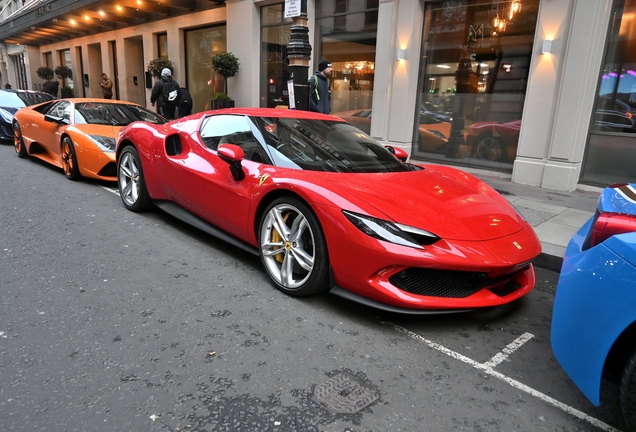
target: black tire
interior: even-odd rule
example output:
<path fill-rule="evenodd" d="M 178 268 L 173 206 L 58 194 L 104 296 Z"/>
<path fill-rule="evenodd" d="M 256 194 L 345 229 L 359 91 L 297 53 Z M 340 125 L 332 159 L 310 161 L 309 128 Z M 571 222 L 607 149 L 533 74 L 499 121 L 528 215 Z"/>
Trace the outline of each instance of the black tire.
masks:
<path fill-rule="evenodd" d="M 120 196 L 126 208 L 131 211 L 136 212 L 141 212 L 148 211 L 152 205 L 145 183 L 145 179 L 141 162 L 139 155 L 135 147 L 131 146 L 127 146 L 120 153 L 117 163 L 117 173 Z"/>
<path fill-rule="evenodd" d="M 473 153 L 476 158 L 486 160 L 504 162 L 507 160 L 505 146 L 503 142 L 500 138 L 496 138 L 491 135 L 483 135 L 478 137 L 474 144 Z"/>
<path fill-rule="evenodd" d="M 19 158 L 27 158 L 29 155 L 23 138 L 19 124 L 17 121 L 13 121 L 14 141 L 14 147 L 17 154 Z"/>
<path fill-rule="evenodd" d="M 620 387 L 620 401 L 621 407 L 627 428 L 627 431 L 636 431 L 636 349 L 633 350 L 626 364 L 622 375 Z"/>
<path fill-rule="evenodd" d="M 65 175 L 68 179 L 73 181 L 77 180 L 81 178 L 79 167 L 73 143 L 70 137 L 65 136 L 62 141 L 61 146 L 61 150 L 60 154 L 62 159 L 62 167 Z"/>
<path fill-rule="evenodd" d="M 284 197 L 275 200 L 266 208 L 260 220 L 258 236 L 261 261 L 266 271 L 276 288 L 289 295 L 299 297 L 307 296 L 328 290 L 329 259 L 324 234 L 317 218 L 309 206 L 300 200 L 292 197 Z"/>

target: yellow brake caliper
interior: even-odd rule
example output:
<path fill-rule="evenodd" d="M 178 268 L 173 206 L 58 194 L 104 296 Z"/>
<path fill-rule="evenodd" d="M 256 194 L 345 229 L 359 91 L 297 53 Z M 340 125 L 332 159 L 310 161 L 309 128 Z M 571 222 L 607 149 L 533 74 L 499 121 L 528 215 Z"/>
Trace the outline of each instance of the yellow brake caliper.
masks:
<path fill-rule="evenodd" d="M 272 230 L 271 241 L 274 243 L 278 242 L 282 240 L 282 238 L 278 231 L 273 227 L 272 226 Z M 275 258 L 278 262 L 282 264 L 283 263 L 284 255 L 280 254 L 276 254 Z M 283 217 L 284 222 L 286 222 L 290 214 L 290 213 L 285 214 Z M 279 247 L 275 247 L 274 250 L 278 250 Z"/>

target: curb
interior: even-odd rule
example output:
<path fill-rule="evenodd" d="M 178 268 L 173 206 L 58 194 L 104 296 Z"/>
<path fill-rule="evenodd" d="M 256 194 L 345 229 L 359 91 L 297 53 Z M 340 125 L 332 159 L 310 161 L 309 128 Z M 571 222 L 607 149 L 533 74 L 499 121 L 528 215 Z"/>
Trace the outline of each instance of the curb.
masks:
<path fill-rule="evenodd" d="M 549 254 L 542 252 L 532 261 L 534 266 L 557 272 L 560 272 L 562 265 L 563 261 L 563 257 L 558 256 Z"/>

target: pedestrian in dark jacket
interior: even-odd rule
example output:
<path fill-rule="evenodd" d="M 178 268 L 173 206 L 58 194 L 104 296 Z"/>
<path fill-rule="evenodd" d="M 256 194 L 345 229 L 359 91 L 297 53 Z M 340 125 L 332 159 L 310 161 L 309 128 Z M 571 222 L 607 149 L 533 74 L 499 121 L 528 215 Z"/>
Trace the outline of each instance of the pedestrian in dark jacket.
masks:
<path fill-rule="evenodd" d="M 193 105 L 192 97 L 188 90 L 184 87 L 181 87 L 181 99 L 179 103 L 178 114 L 178 118 L 184 117 L 191 114 Z"/>
<path fill-rule="evenodd" d="M 326 60 L 324 60 L 319 63 L 318 69 L 314 75 L 309 78 L 309 92 L 310 90 L 309 105 L 310 111 L 318 112 L 326 114 L 329 114 L 331 110 L 331 98 L 330 83 L 328 78 L 332 72 L 332 63 Z"/>
<path fill-rule="evenodd" d="M 161 79 L 157 80 L 151 91 L 151 105 L 154 106 L 157 104 L 157 112 L 161 115 L 169 120 L 175 119 L 175 113 L 181 97 L 181 90 L 179 85 L 172 78 L 172 71 L 168 68 L 163 68 L 161 75 Z M 166 96 L 167 92 L 169 94 L 177 92 L 174 98 Z"/>
<path fill-rule="evenodd" d="M 57 98 L 58 96 L 59 87 L 59 83 L 56 79 L 56 81 L 47 81 L 43 84 L 42 91 L 50 94 Z"/>

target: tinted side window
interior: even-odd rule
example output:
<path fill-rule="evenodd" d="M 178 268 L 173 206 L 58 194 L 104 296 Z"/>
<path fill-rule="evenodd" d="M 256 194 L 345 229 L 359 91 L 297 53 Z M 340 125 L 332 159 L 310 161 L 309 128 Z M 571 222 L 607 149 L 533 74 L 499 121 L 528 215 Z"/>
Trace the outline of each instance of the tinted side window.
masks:
<path fill-rule="evenodd" d="M 219 145 L 224 144 L 234 144 L 241 147 L 245 155 L 245 160 L 252 160 L 257 162 L 268 163 L 268 157 L 254 136 L 247 117 L 239 115 L 217 115 L 208 117 L 202 124 L 200 134 L 204 144 L 212 150 L 216 150 Z"/>

